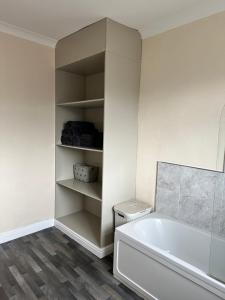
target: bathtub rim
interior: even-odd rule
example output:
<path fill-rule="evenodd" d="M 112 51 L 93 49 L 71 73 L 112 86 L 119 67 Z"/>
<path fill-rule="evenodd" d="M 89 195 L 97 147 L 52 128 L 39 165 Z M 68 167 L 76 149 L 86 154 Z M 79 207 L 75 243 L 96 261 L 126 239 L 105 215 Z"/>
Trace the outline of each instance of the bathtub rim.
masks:
<path fill-rule="evenodd" d="M 142 220 L 150 218 L 161 218 L 171 220 L 177 223 L 182 224 L 193 229 L 194 227 L 184 223 L 180 222 L 175 219 L 157 213 L 153 213 L 139 219 L 123 225 L 117 228 L 115 232 L 115 247 L 118 247 L 117 243 L 121 240 L 128 244 L 130 246 L 137 249 L 137 250 L 150 257 L 159 263 L 162 264 L 175 272 L 197 284 L 220 297 L 225 300 L 225 284 L 222 283 L 209 275 L 203 271 L 192 265 L 163 250 L 158 247 L 142 242 L 134 237 L 126 233 L 126 226 L 132 226 L 132 224 L 136 223 Z M 197 228 L 195 229 L 200 232 L 208 233 L 204 231 Z M 119 273 L 118 263 L 116 267 Z M 115 251 L 116 254 L 119 251 Z M 124 274 L 120 273 L 122 276 Z"/>

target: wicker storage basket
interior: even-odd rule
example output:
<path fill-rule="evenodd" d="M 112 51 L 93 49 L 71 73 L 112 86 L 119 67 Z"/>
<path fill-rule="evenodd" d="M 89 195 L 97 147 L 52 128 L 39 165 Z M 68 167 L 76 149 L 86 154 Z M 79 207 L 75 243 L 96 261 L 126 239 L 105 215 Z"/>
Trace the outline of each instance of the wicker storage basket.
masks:
<path fill-rule="evenodd" d="M 82 163 L 77 163 L 73 165 L 74 178 L 77 180 L 88 183 L 97 181 L 98 173 L 98 167 L 92 166 Z"/>

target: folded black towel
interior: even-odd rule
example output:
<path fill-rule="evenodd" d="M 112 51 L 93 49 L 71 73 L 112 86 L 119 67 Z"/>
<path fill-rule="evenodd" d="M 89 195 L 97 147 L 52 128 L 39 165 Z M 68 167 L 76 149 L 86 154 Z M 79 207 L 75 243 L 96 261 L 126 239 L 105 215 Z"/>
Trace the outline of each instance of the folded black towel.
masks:
<path fill-rule="evenodd" d="M 63 129 L 62 131 L 62 135 L 67 136 L 72 136 L 79 135 L 81 134 L 81 130 L 80 132 L 79 128 L 71 128 L 69 129 Z"/>
<path fill-rule="evenodd" d="M 62 134 L 61 139 L 61 143 L 64 145 L 71 145 L 72 146 L 73 145 L 73 141 L 72 137 L 67 136 L 63 136 Z"/>
<path fill-rule="evenodd" d="M 97 148 L 102 149 L 103 143 L 103 133 L 101 133 L 96 129 L 94 124 L 89 122 L 79 121 L 69 121 L 64 124 L 64 127 L 62 133 L 61 140 L 62 144 L 67 145 L 79 146 L 84 147 L 93 147 Z"/>
<path fill-rule="evenodd" d="M 78 133 L 86 133 L 91 132 L 95 130 L 95 128 L 94 124 L 90 122 L 78 121 L 69 121 L 64 124 L 64 129 L 69 129 L 74 131 Z"/>
<path fill-rule="evenodd" d="M 93 147 L 94 145 L 95 138 L 95 134 L 82 134 L 80 137 L 80 145 L 83 147 Z"/>
<path fill-rule="evenodd" d="M 76 135 L 78 136 L 74 135 L 76 136 L 72 136 L 72 142 L 73 146 L 82 146 L 81 143 L 81 141 L 80 136 Z"/>
<path fill-rule="evenodd" d="M 65 136 L 72 136 L 73 135 L 73 131 L 70 129 L 63 129 L 62 131 L 62 135 Z"/>
<path fill-rule="evenodd" d="M 101 132 L 97 132 L 95 136 L 94 143 L 94 147 L 101 149 L 103 148 L 103 133 Z"/>

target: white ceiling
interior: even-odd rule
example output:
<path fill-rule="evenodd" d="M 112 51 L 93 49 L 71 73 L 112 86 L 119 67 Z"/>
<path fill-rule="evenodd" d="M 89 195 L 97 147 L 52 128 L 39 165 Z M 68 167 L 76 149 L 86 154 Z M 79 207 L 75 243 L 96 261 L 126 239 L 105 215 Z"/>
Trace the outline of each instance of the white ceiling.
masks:
<path fill-rule="evenodd" d="M 126 25 L 135 28 L 139 30 L 144 38 L 193 21 L 213 14 L 225 10 L 225 0 L 0 0 L 0 31 L 19 33 L 25 37 L 32 36 L 36 36 L 39 40 L 44 39 L 50 43 L 54 43 L 55 41 L 92 23 L 102 18 L 107 17 Z"/>

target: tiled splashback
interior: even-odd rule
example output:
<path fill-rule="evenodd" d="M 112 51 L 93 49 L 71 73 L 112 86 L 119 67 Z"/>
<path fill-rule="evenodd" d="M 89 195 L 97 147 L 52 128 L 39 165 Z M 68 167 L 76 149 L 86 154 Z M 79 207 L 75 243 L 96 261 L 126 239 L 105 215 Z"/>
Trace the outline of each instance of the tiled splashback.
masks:
<path fill-rule="evenodd" d="M 225 236 L 225 199 L 224 194 L 225 190 L 225 174 L 220 172 L 213 171 L 167 163 L 159 162 L 158 164 L 156 193 L 156 211 L 192 225 L 201 229 L 209 231 L 213 230 L 217 234 Z"/>

